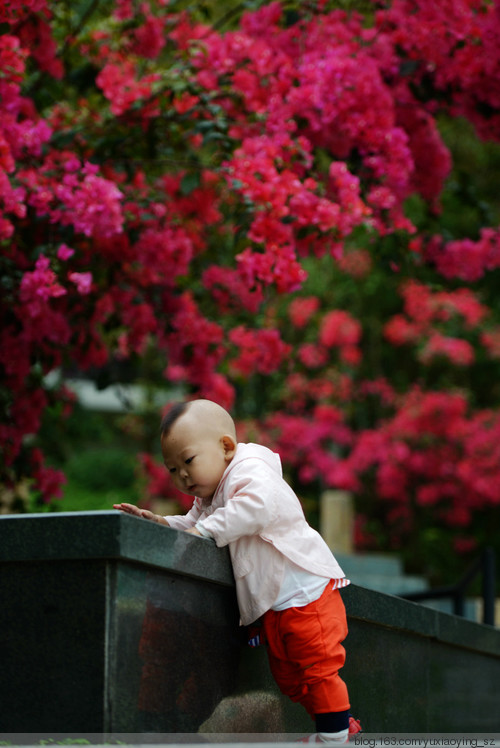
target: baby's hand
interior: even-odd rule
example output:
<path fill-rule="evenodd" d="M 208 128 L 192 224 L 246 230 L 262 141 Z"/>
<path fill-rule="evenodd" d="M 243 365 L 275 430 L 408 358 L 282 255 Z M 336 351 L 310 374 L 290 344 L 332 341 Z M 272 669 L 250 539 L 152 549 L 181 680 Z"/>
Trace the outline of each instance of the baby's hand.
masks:
<path fill-rule="evenodd" d="M 167 521 L 164 517 L 155 514 L 150 511 L 145 509 L 141 509 L 134 505 L 126 503 L 122 503 L 118 504 L 114 504 L 113 508 L 120 511 L 161 524 L 168 525 Z"/>
<path fill-rule="evenodd" d="M 199 530 L 195 527 L 193 527 L 186 530 L 187 533 L 199 536 L 201 536 L 201 534 Z"/>

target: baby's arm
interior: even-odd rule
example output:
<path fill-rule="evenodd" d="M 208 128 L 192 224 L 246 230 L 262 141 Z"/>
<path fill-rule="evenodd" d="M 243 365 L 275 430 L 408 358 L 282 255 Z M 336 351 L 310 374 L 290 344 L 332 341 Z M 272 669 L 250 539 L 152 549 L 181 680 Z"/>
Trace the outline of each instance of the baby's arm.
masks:
<path fill-rule="evenodd" d="M 207 537 L 206 533 L 200 532 L 194 525 L 197 521 L 200 514 L 200 510 L 196 503 L 186 515 L 176 515 L 169 518 L 172 521 L 168 521 L 165 517 L 155 514 L 148 510 L 140 508 L 134 505 L 127 503 L 114 504 L 113 508 L 131 515 L 146 519 L 176 529 L 183 530 L 191 534 Z"/>
<path fill-rule="evenodd" d="M 165 517 L 155 514 L 150 511 L 145 509 L 141 509 L 134 505 L 126 503 L 122 503 L 118 504 L 114 504 L 113 508 L 135 516 L 149 520 L 169 527 L 169 524 Z"/>

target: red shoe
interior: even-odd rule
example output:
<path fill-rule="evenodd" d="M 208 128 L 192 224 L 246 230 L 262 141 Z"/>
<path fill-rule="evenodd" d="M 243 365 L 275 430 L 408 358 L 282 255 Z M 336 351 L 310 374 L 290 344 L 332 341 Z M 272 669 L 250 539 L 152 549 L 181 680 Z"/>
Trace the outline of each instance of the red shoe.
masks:
<path fill-rule="evenodd" d="M 353 717 L 350 714 L 349 719 L 349 736 L 355 734 L 362 733 L 362 727 L 359 720 L 357 720 Z"/>

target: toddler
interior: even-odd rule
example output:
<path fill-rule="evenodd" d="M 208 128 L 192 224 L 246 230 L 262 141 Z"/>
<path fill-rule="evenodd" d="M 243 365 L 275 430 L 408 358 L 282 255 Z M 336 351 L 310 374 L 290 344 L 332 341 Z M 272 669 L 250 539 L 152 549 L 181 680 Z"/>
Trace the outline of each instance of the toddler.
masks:
<path fill-rule="evenodd" d="M 234 573 L 241 623 L 248 626 L 260 621 L 262 637 L 266 644 L 271 671 L 282 693 L 301 703 L 315 721 L 316 731 L 306 742 L 347 742 L 349 733 L 360 732 L 360 724 L 350 716 L 348 691 L 338 672 L 346 661 L 342 642 L 347 634 L 346 616 L 339 589 L 350 584 L 322 537 L 308 525 L 298 498 L 283 478 L 279 456 L 264 446 L 237 442 L 234 422 L 228 412 L 211 400 L 176 403 L 164 417 L 161 426 L 161 445 L 164 462 L 177 488 L 195 499 L 187 515 L 162 517 L 128 504 L 117 504 L 114 508 L 178 529 L 214 540 L 219 547 L 228 545 Z"/>

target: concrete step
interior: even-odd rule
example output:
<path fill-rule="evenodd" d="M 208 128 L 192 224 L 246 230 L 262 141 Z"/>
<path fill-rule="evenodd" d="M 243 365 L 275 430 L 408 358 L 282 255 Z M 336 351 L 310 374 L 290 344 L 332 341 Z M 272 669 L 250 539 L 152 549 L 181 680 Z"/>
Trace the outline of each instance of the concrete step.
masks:
<path fill-rule="evenodd" d="M 374 574 L 382 576 L 400 576 L 404 573 L 401 559 L 397 556 L 392 554 L 370 553 L 340 554 L 336 553 L 335 556 L 347 576 Z"/>
<path fill-rule="evenodd" d="M 366 553 L 359 554 L 336 554 L 337 559 L 347 578 L 357 585 L 376 591 L 394 595 L 403 595 L 428 589 L 428 582 L 424 577 L 405 574 L 401 560 L 398 556 L 390 554 Z"/>
<path fill-rule="evenodd" d="M 354 554 L 334 554 L 347 577 L 354 584 L 378 592 L 399 596 L 431 589 L 428 582 L 423 576 L 405 574 L 401 559 L 397 555 L 377 553 L 358 553 Z M 466 598 L 464 605 L 464 618 L 472 621 L 481 622 L 482 618 L 482 601 L 477 598 Z M 417 601 L 422 605 L 441 612 L 453 614 L 453 601 L 448 598 Z M 499 599 L 496 620 L 500 622 L 500 601 Z"/>

